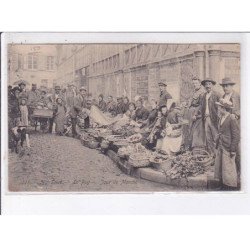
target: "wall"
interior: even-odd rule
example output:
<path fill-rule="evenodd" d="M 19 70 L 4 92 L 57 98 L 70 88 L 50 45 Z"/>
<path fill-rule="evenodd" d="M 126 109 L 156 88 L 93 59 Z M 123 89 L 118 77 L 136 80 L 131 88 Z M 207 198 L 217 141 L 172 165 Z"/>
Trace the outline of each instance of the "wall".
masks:
<path fill-rule="evenodd" d="M 48 80 L 47 87 L 52 87 L 55 85 L 57 78 L 57 68 L 56 64 L 57 54 L 56 47 L 53 45 L 19 45 L 16 44 L 8 46 L 9 67 L 8 78 L 9 84 L 13 84 L 16 81 L 22 79 L 26 80 L 29 84 L 36 83 L 38 86 L 45 85 L 41 80 Z M 28 53 L 32 53 L 38 57 L 37 69 L 32 70 L 28 68 Z M 48 70 L 47 68 L 47 56 L 54 56 L 54 70 Z"/>
<path fill-rule="evenodd" d="M 168 83 L 168 90 L 176 101 L 185 101 L 189 99 L 193 91 L 191 78 L 195 75 L 203 79 L 206 77 L 210 77 L 220 83 L 223 77 L 230 77 L 237 82 L 236 88 L 239 92 L 240 74 L 240 45 L 236 44 L 134 44 L 92 44 L 88 45 L 83 45 L 73 50 L 72 54 L 68 53 L 59 64 L 58 78 L 66 84 L 68 82 L 80 82 L 76 78 L 76 71 L 80 69 L 84 69 L 88 68 L 88 72 L 85 76 L 87 80 L 84 83 L 95 98 L 102 92 L 105 96 L 112 95 L 115 97 L 125 95 L 133 100 L 136 95 L 142 95 L 146 100 L 157 99 L 159 94 L 158 81 L 164 81 Z M 217 83 L 216 90 L 221 92 L 222 88 Z M 63 45 L 67 47 L 71 45 Z M 69 51 L 69 48 L 64 51 Z"/>

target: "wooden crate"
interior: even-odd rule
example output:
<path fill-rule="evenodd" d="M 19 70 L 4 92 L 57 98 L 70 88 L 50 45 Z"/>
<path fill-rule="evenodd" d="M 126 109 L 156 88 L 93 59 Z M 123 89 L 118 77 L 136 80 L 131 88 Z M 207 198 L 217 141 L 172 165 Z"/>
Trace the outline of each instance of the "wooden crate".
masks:
<path fill-rule="evenodd" d="M 53 111 L 49 109 L 35 109 L 32 116 L 34 117 L 41 118 L 52 118 L 53 116 Z"/>

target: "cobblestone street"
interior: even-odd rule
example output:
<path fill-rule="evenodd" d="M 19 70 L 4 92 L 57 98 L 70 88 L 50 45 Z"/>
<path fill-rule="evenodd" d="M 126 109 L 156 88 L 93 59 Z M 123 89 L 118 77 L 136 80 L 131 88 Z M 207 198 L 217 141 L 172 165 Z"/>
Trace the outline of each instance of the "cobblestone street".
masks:
<path fill-rule="evenodd" d="M 105 155 L 101 154 L 98 150 L 93 150 L 82 146 L 79 140 L 68 137 L 64 137 L 48 134 L 38 133 L 30 135 L 31 147 L 29 154 L 21 156 L 11 153 L 9 154 L 9 185 L 10 191 L 55 191 L 59 192 L 64 191 L 111 191 L 115 192 L 124 191 L 174 191 L 178 190 L 177 188 L 132 177 L 125 174 L 115 165 L 111 159 Z"/>

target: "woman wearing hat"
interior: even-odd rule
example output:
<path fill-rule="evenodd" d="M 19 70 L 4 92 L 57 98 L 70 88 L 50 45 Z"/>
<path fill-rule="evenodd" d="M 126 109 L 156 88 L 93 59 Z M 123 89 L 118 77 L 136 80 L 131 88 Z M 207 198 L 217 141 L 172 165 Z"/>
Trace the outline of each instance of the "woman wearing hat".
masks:
<path fill-rule="evenodd" d="M 218 180 L 221 185 L 222 189 L 227 190 L 233 190 L 237 189 L 238 184 L 237 171 L 235 161 L 236 153 L 240 138 L 239 125 L 238 127 L 237 121 L 234 116 L 230 114 L 233 108 L 232 102 L 226 102 L 221 99 L 219 102 L 215 102 L 218 107 L 218 114 L 219 118 L 218 131 L 219 132 L 216 140 L 216 144 L 217 152 L 215 162 L 215 179 Z"/>

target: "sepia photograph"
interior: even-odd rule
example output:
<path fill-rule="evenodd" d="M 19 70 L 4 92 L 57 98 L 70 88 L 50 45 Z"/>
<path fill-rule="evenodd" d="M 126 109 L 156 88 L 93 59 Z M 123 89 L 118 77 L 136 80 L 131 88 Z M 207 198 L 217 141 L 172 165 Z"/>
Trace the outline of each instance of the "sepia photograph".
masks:
<path fill-rule="evenodd" d="M 8 43 L 7 48 L 7 88 L 6 99 L 8 103 L 8 159 L 7 174 L 8 192 L 170 192 L 241 191 L 240 106 L 241 45 L 236 43 L 73 43 Z"/>

